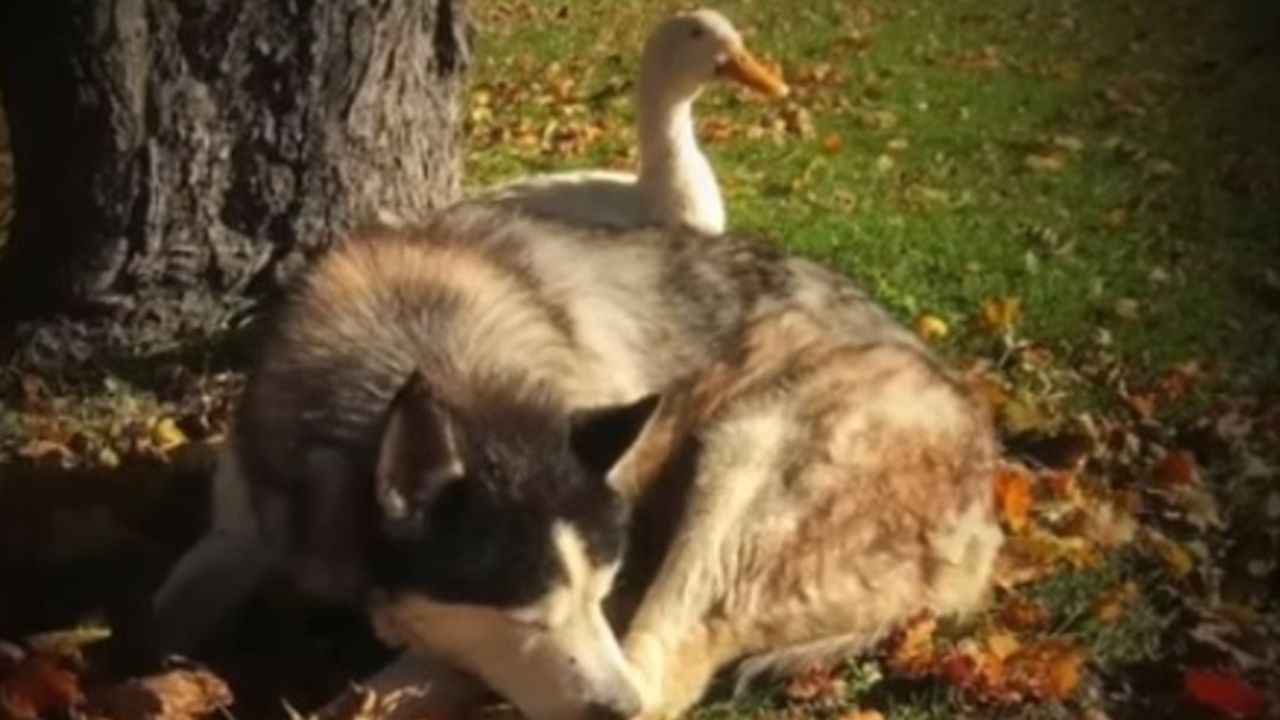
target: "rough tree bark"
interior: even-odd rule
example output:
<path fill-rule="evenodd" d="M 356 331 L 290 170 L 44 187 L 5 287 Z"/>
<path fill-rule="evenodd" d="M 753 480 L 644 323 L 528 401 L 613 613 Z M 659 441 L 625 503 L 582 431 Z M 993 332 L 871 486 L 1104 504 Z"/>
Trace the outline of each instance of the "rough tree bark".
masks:
<path fill-rule="evenodd" d="M 7 251 L 0 261 L 0 329 L 10 354 L 36 361 L 80 360 L 91 354 L 148 354 L 180 340 L 214 333 L 246 304 L 278 287 L 281 281 L 334 238 L 385 211 L 410 221 L 455 197 L 460 185 L 460 114 L 457 103 L 467 54 L 464 0 L 4 0 L 0 15 L 0 87 L 8 114 L 17 187 L 16 210 Z"/>

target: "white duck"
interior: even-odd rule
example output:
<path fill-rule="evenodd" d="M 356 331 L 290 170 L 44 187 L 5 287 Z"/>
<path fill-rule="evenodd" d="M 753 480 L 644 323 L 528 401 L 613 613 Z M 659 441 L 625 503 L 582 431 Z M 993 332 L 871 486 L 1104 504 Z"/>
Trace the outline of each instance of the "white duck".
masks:
<path fill-rule="evenodd" d="M 625 227 L 652 224 L 672 226 L 683 225 L 713 235 L 725 231 L 725 210 L 716 177 L 696 138 L 691 107 L 705 85 L 723 76 L 774 98 L 787 95 L 788 87 L 746 51 L 738 31 L 717 11 L 706 9 L 676 14 L 661 23 L 650 36 L 643 51 L 638 87 L 638 174 L 601 170 L 584 170 L 536 176 L 501 185 L 484 193 L 485 198 L 515 203 L 529 211 L 589 223 Z"/>

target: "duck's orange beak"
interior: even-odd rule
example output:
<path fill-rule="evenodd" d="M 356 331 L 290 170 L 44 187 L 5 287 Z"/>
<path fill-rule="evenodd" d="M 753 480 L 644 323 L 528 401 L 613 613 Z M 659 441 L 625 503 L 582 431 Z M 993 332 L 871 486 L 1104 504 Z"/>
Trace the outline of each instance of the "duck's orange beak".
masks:
<path fill-rule="evenodd" d="M 771 98 L 781 98 L 789 95 L 789 88 L 782 79 L 769 70 L 745 49 L 740 48 L 727 55 L 717 66 L 717 74 L 729 78 Z"/>

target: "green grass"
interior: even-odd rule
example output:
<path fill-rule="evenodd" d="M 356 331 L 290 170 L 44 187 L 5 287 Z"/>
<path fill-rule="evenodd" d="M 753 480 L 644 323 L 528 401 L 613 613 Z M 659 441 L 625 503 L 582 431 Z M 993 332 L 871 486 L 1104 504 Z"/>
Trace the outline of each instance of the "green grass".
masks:
<path fill-rule="evenodd" d="M 796 102 L 813 114 L 813 136 L 730 140 L 707 145 L 726 192 L 731 226 L 775 237 L 789 249 L 832 262 L 868 287 L 906 319 L 925 311 L 964 324 L 988 296 L 1015 295 L 1022 297 L 1024 331 L 1040 340 L 1071 342 L 1106 324 L 1127 360 L 1156 369 L 1192 358 L 1220 358 L 1236 373 L 1262 375 L 1276 368 L 1275 348 L 1280 345 L 1275 312 L 1256 293 L 1280 252 L 1280 157 L 1280 100 L 1270 77 L 1280 76 L 1276 53 L 1262 50 L 1263 3 L 1061 2 L 902 1 L 793 3 L 739 0 L 718 6 L 746 28 L 752 49 L 778 59 L 792 80 L 817 63 L 827 63 L 848 76 L 844 83 L 800 87 Z M 537 127 L 561 108 L 529 91 L 552 62 L 579 80 L 582 96 L 603 92 L 610 100 L 584 104 L 583 116 L 611 118 L 624 131 L 632 121 L 629 86 L 643 34 L 672 3 L 576 0 L 525 10 L 533 15 L 516 21 L 498 11 L 518 4 L 479 0 L 481 35 L 474 87 L 512 80 L 526 92 L 496 92 L 497 122 L 519 118 Z M 548 168 L 602 165 L 630 143 L 629 133 L 610 133 L 578 157 L 477 142 L 467 165 L 472 186 Z M 782 107 L 744 101 L 725 89 L 714 89 L 698 105 L 698 116 L 748 126 L 778 114 Z M 1081 141 L 1060 171 L 1032 172 L 1023 162 L 1037 140 L 1058 133 Z M 1124 297 L 1139 301 L 1137 319 L 1117 320 L 1109 310 Z M 893 114 L 894 127 L 878 129 L 863 118 L 883 110 Z M 820 142 L 834 133 L 844 141 L 840 153 L 825 154 Z M 972 67 L 984 48 L 1000 61 L 995 68 Z M 1116 89 L 1135 88 L 1132 102 L 1106 99 Z M 1231 185 L 1242 172 L 1250 173 L 1242 189 Z M 892 139 L 906 140 L 903 150 L 886 149 Z M 882 156 L 893 159 L 891 169 L 876 166 Z"/>

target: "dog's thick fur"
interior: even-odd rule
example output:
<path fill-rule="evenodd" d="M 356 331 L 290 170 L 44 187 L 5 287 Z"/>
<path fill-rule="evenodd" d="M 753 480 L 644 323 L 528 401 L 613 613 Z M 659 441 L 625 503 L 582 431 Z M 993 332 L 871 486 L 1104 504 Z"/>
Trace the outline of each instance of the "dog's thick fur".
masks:
<path fill-rule="evenodd" d="M 480 203 L 454 207 L 423 228 L 376 231 L 352 240 L 321 259 L 276 318 L 245 391 L 230 448 L 216 478 L 215 531 L 183 562 L 156 598 L 160 624 L 190 643 L 253 585 L 245 577 L 282 564 L 301 587 L 319 596 L 371 601 L 376 625 L 386 640 L 440 656 L 484 679 L 536 720 L 615 717 L 680 708 L 697 698 L 711 670 L 747 655 L 765 664 L 827 640 L 854 647 L 894 620 L 907 593 L 942 611 L 965 606 L 985 579 L 983 533 L 990 529 L 986 502 L 973 495 L 990 447 L 977 417 L 917 340 L 841 277 L 809 261 L 786 257 L 755 243 L 676 230 L 613 231 L 569 226 Z M 617 593 L 643 596 L 628 635 L 629 663 L 604 618 L 603 599 L 614 587 L 627 533 L 627 500 L 639 503 L 643 548 L 656 574 Z M 752 531 L 740 522 L 756 514 L 780 520 Z M 926 518 L 908 504 L 922 496 L 938 514 Z M 670 674 L 695 659 L 694 671 L 678 682 Z M 673 497 L 684 498 L 679 514 L 660 510 Z M 730 609 L 744 614 L 735 625 L 717 621 Z M 818 617 L 843 598 L 855 606 Z M 884 582 L 884 595 L 864 591 L 873 582 Z"/>
<path fill-rule="evenodd" d="M 747 325 L 739 349 L 668 392 L 646 431 L 613 473 L 613 482 L 638 508 L 634 520 L 632 556 L 616 602 L 640 602 L 626 624 L 624 649 L 638 676 L 646 713 L 670 718 L 699 699 L 715 672 L 737 662 L 742 681 L 765 669 L 794 669 L 806 663 L 862 649 L 921 610 L 944 614 L 968 611 L 983 597 L 1002 536 L 992 510 L 991 477 L 996 451 L 990 421 L 981 405 L 917 346 L 848 336 L 806 310 L 788 310 L 764 316 Z"/>

